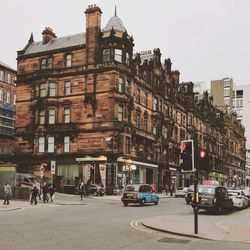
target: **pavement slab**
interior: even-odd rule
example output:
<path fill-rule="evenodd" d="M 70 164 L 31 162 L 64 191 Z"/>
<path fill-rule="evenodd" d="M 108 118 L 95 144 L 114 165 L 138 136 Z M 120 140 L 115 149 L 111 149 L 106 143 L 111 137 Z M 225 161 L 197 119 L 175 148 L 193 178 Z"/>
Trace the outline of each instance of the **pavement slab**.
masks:
<path fill-rule="evenodd" d="M 203 214 L 199 214 L 198 219 L 198 234 L 194 234 L 194 217 L 193 213 L 181 215 L 172 215 L 160 216 L 149 218 L 144 219 L 140 222 L 145 226 L 154 229 L 171 233 L 185 236 L 202 238 L 210 240 L 232 241 L 241 242 L 245 242 L 250 243 L 250 209 L 245 209 L 245 210 L 233 212 L 232 214 L 219 215 Z"/>

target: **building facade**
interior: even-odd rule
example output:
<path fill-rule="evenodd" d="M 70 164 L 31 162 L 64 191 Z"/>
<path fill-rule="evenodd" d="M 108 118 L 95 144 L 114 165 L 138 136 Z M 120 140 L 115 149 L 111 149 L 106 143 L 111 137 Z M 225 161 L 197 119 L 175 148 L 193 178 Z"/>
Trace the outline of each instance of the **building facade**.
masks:
<path fill-rule="evenodd" d="M 4 63 L 0 61 L 0 162 L 4 162 L 9 161 L 14 152 L 14 144 L 15 140 L 14 136 L 15 132 L 15 116 L 16 88 L 15 79 L 16 81 L 16 71 Z"/>
<path fill-rule="evenodd" d="M 233 102 L 232 107 L 233 105 L 233 112 L 234 110 L 237 114 L 237 119 L 241 121 L 242 124 L 245 128 L 246 146 L 247 150 L 249 150 L 250 148 L 250 118 L 248 114 L 250 107 L 250 85 L 236 85 L 234 89 L 233 96 Z"/>
<path fill-rule="evenodd" d="M 51 161 L 56 161 L 56 171 L 53 177 L 58 189 L 67 192 L 72 191 L 74 185 L 81 180 L 85 182 L 89 179 L 93 182 L 103 184 L 106 188 L 107 193 L 112 193 L 113 186 L 124 186 L 128 183 L 150 183 L 161 189 L 165 184 L 178 186 L 191 184 L 192 174 L 181 174 L 179 167 L 180 152 L 179 147 L 181 141 L 187 139 L 195 139 L 196 147 L 208 150 L 211 163 L 209 169 L 203 171 L 203 177 L 207 178 L 210 171 L 227 175 L 231 165 L 227 165 L 227 139 L 231 132 L 238 138 L 237 147 L 232 148 L 232 154 L 240 156 L 240 164 L 236 165 L 240 169 L 245 167 L 245 159 L 241 154 L 245 149 L 244 129 L 238 123 L 230 124 L 230 118 L 214 107 L 212 98 L 206 93 L 200 101 L 194 97 L 193 82 L 180 83 L 178 71 L 172 70 L 170 58 L 162 62 L 160 50 L 133 54 L 134 38 L 129 35 L 120 18 L 115 14 L 102 30 L 101 26 L 101 9 L 93 4 L 86 9 L 86 32 L 58 38 L 50 27 L 42 32 L 42 41 L 34 42 L 32 34 L 25 48 L 18 52 L 16 145 L 16 161 L 20 170 L 24 172 L 38 170 L 42 165 L 49 173 Z M 226 126 L 231 131 L 227 133 Z"/>

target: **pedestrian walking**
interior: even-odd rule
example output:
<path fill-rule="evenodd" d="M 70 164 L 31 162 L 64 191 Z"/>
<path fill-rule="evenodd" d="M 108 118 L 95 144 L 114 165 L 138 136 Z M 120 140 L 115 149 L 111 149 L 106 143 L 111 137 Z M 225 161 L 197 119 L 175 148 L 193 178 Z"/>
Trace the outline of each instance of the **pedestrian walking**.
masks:
<path fill-rule="evenodd" d="M 170 192 L 171 198 L 173 195 L 174 189 L 172 185 L 170 185 Z"/>
<path fill-rule="evenodd" d="M 40 201 L 41 199 L 41 185 L 36 179 L 35 181 L 35 185 L 37 189 L 37 194 L 39 198 Z"/>
<path fill-rule="evenodd" d="M 168 194 L 168 190 L 169 188 L 167 184 L 165 186 L 166 197 Z"/>
<path fill-rule="evenodd" d="M 7 183 L 7 182 L 6 180 L 3 186 L 4 199 L 4 203 L 3 204 L 9 205 L 9 198 L 12 192 L 11 189 L 10 185 Z"/>
<path fill-rule="evenodd" d="M 37 204 L 37 200 L 38 190 L 36 185 L 35 182 L 32 186 L 31 193 L 31 200 L 30 204 L 33 205 L 33 202 L 36 206 Z"/>
<path fill-rule="evenodd" d="M 51 185 L 50 183 L 49 187 L 50 201 L 53 202 L 54 197 L 55 189 L 52 183 Z"/>
<path fill-rule="evenodd" d="M 47 200 L 47 203 L 49 201 L 48 194 L 49 191 L 48 186 L 46 182 L 45 181 L 42 188 L 43 196 L 43 200 L 44 204 Z"/>
<path fill-rule="evenodd" d="M 83 182 L 82 181 L 79 187 L 79 193 L 82 201 L 83 194 L 85 197 L 85 186 Z"/>

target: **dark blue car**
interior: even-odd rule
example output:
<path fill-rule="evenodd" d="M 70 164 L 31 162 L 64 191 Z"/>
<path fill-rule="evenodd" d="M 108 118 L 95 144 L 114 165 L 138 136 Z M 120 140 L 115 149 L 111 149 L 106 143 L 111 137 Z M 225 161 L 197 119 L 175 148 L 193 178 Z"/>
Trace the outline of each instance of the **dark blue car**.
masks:
<path fill-rule="evenodd" d="M 150 185 L 146 184 L 130 184 L 132 185 L 127 185 L 125 189 L 122 197 L 121 200 L 123 202 L 124 206 L 126 206 L 130 203 L 137 203 L 141 205 L 142 206 L 146 204 L 147 203 L 152 203 L 156 205 L 158 205 L 159 201 L 159 196 L 156 194 L 155 193 Z"/>

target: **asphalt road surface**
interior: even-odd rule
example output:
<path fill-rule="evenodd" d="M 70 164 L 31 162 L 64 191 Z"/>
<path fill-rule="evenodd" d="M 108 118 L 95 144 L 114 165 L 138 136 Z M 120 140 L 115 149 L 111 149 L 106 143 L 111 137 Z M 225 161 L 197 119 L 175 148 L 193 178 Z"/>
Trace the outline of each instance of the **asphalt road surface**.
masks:
<path fill-rule="evenodd" d="M 0 250 L 11 249 L 42 249 L 51 250 L 58 249 L 62 250 L 67 249 L 130 249 L 143 250 L 148 249 L 153 250 L 157 249 L 192 250 L 198 249 L 207 250 L 238 250 L 250 250 L 250 244 L 229 242 L 220 242 L 180 237 L 144 228 L 138 221 L 143 218 L 158 216 L 158 215 L 192 213 L 191 207 L 185 204 L 184 200 L 180 198 L 172 198 L 162 199 L 158 206 L 150 205 L 143 207 L 133 205 L 127 207 L 123 207 L 122 203 L 117 201 L 94 199 L 86 198 L 77 205 L 53 205 L 49 207 L 38 208 L 34 206 L 33 207 L 14 211 L 0 211 Z M 77 197 L 68 197 L 74 202 L 80 199 Z"/>

